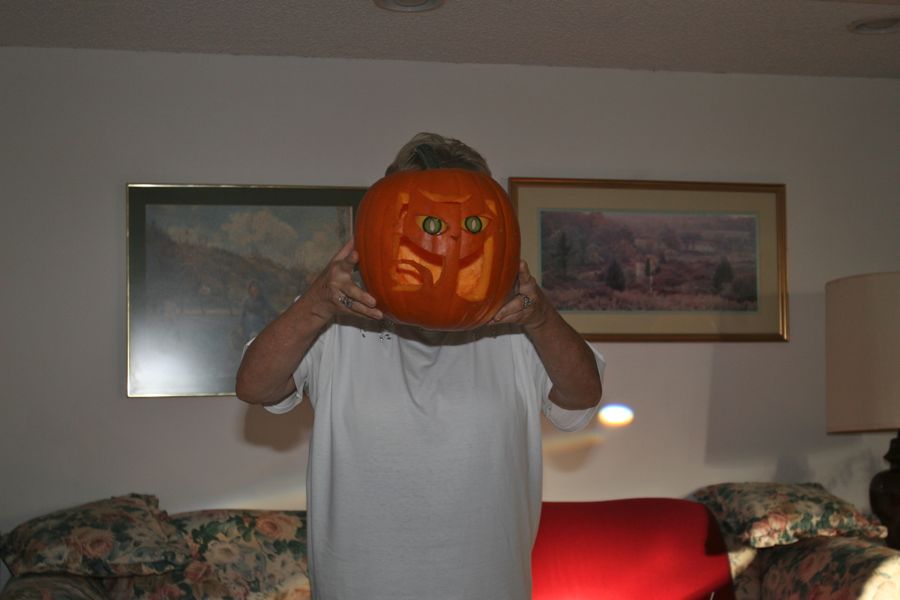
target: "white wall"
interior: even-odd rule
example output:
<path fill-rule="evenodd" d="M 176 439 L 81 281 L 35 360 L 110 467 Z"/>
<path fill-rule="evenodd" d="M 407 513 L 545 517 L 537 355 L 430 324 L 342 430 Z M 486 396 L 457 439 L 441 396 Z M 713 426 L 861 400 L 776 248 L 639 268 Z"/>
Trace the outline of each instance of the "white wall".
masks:
<path fill-rule="evenodd" d="M 125 183 L 140 182 L 367 185 L 377 179 L 396 148 L 418 130 L 434 130 L 466 140 L 488 156 L 501 183 L 511 176 L 659 179 L 787 183 L 791 342 L 786 344 L 600 344 L 608 360 L 607 399 L 630 402 L 639 416 L 629 429 L 603 433 L 595 445 L 547 431 L 546 498 L 599 499 L 643 495 L 683 495 L 701 485 L 719 481 L 756 479 L 817 480 L 856 503 L 865 505 L 867 484 L 888 444 L 886 435 L 833 437 L 824 435 L 823 285 L 828 279 L 860 272 L 900 268 L 900 152 L 900 81 L 685 74 L 547 68 L 22 49 L 0 49 L 0 195 L 3 211 L 0 235 L 2 342 L 0 409 L 0 531 L 44 511 L 130 491 L 156 493 L 170 512 L 206 507 L 295 507 L 302 504 L 309 411 L 278 418 L 230 399 L 127 399 L 125 395 Z"/>

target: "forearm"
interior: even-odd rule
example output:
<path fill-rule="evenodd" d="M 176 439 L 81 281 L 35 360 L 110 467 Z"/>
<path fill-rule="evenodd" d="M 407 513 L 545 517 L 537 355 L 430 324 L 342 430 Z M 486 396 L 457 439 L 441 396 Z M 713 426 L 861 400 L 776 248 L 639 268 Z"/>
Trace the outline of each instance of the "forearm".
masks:
<path fill-rule="evenodd" d="M 556 310 L 545 303 L 542 318 L 532 325 L 526 325 L 525 331 L 535 348 L 553 384 L 550 394 L 550 401 L 564 409 L 575 410 L 590 408 L 598 404 L 602 395 L 602 384 L 595 356 L 584 340 L 561 316 Z"/>
<path fill-rule="evenodd" d="M 281 401 L 296 390 L 293 374 L 321 332 L 337 314 L 350 314 L 379 320 L 384 316 L 375 306 L 375 299 L 354 284 L 351 275 L 359 258 L 351 241 L 344 245 L 312 283 L 305 294 L 265 328 L 247 348 L 238 370 L 236 381 L 236 395 L 243 401 L 254 404 L 273 404 Z"/>
<path fill-rule="evenodd" d="M 297 390 L 293 380 L 293 374 L 319 334 L 331 319 L 314 313 L 309 298 L 301 298 L 267 326 L 247 348 L 238 370 L 236 380 L 236 396 L 243 401 L 252 404 L 275 404 Z"/>

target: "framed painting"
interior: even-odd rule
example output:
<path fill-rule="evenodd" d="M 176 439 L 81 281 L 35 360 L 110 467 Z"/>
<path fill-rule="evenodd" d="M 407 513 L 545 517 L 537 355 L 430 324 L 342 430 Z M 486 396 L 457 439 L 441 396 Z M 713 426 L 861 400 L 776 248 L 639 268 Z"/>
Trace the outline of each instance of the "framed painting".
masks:
<path fill-rule="evenodd" d="M 309 283 L 353 234 L 354 212 L 367 188 L 334 187 L 129 184 L 127 190 L 127 391 L 128 397 L 201 396 L 234 395 L 235 375 L 246 343 L 305 290 Z"/>
<path fill-rule="evenodd" d="M 522 254 L 549 299 L 569 323 L 588 340 L 623 341 L 788 341 L 784 184 L 759 184 L 530 178 L 509 178 L 510 197 L 518 213 L 522 236 Z"/>

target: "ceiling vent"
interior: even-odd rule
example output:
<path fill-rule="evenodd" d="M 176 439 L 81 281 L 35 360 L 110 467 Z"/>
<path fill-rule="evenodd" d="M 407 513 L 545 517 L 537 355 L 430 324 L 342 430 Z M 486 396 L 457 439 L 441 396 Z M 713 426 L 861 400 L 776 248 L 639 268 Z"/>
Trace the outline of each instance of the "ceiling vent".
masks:
<path fill-rule="evenodd" d="M 381 8 L 388 10 L 399 12 L 423 12 L 435 9 L 443 5 L 444 0 L 374 0 L 375 4 Z"/>
<path fill-rule="evenodd" d="M 847 27 L 851 32 L 859 34 L 878 34 L 897 33 L 900 29 L 900 16 L 888 16 L 854 21 Z"/>

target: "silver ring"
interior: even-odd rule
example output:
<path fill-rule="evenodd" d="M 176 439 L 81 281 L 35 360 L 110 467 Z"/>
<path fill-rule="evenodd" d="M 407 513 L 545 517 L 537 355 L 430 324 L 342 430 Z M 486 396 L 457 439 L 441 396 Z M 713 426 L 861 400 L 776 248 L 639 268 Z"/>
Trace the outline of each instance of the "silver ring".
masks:
<path fill-rule="evenodd" d="M 342 292 L 338 300 L 339 303 L 348 309 L 350 309 L 354 301 L 354 300 L 347 295 Z"/>
<path fill-rule="evenodd" d="M 523 310 L 529 308 L 534 302 L 534 300 L 528 296 L 523 294 L 520 294 L 520 295 L 522 299 L 522 306 Z"/>

